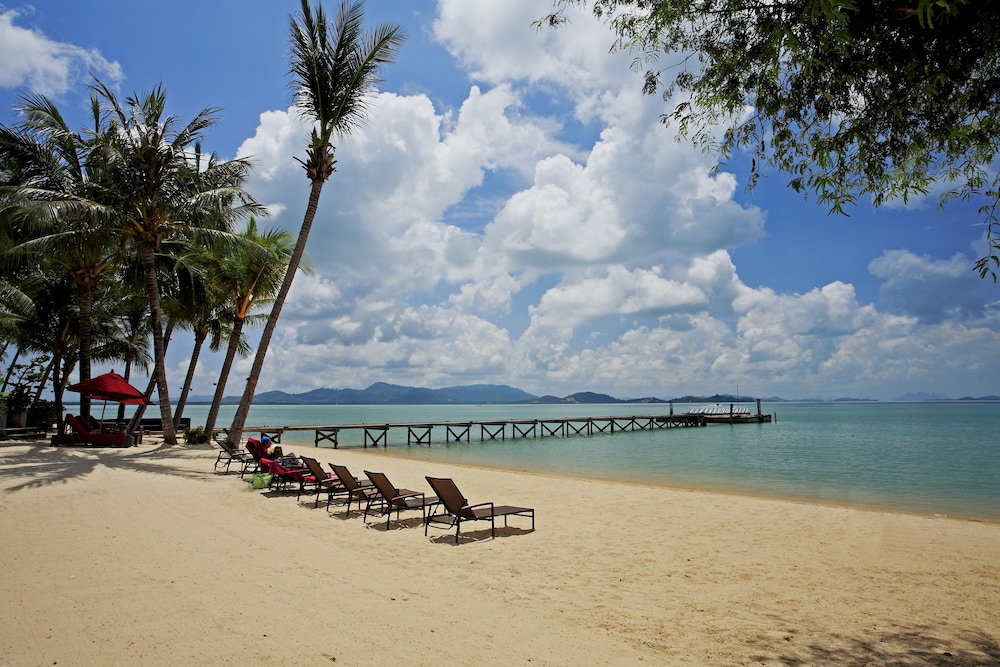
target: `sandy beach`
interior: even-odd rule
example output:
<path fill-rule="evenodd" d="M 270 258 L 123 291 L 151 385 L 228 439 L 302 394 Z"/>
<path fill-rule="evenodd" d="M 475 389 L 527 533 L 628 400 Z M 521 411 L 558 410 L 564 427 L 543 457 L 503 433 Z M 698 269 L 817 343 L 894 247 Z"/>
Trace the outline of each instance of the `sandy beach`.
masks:
<path fill-rule="evenodd" d="M 397 486 L 430 492 L 423 475 L 453 477 L 471 502 L 492 501 L 536 508 L 536 530 L 517 516 L 491 540 L 487 524 L 469 525 L 468 536 L 455 546 L 452 532 L 432 528 L 427 538 L 414 511 L 386 531 L 384 520 L 364 524 L 359 513 L 313 506 L 313 499 L 254 490 L 236 475 L 213 475 L 214 450 L 209 447 L 161 447 L 149 439 L 140 446 L 121 450 L 0 443 L 0 593 L 0 665 L 511 665 L 1000 665 L 1000 524 L 427 463 L 390 457 L 383 452 L 298 448 L 298 453 L 346 465 L 359 477 L 365 469 L 384 471 Z"/>

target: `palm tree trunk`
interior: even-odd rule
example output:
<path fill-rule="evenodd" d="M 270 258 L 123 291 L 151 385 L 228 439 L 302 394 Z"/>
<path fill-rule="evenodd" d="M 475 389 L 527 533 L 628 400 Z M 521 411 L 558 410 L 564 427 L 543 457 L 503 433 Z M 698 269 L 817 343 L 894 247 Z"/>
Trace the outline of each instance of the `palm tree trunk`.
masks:
<path fill-rule="evenodd" d="M 127 359 L 123 374 L 123 378 L 128 382 L 130 381 L 132 363 L 131 359 Z M 120 402 L 117 413 L 117 422 L 124 422 L 125 416 L 125 404 Z"/>
<path fill-rule="evenodd" d="M 309 201 L 295 247 L 288 264 L 284 278 L 273 303 L 271 311 L 262 333 L 261 339 L 242 398 L 227 436 L 227 440 L 232 447 L 238 448 L 242 438 L 242 434 L 266 356 L 269 344 L 284 304 L 299 266 L 318 207 L 320 197 L 324 183 L 322 179 L 313 179 L 311 186 Z"/>
<path fill-rule="evenodd" d="M 132 432 L 137 428 L 139 421 L 143 418 L 146 407 L 145 405 L 139 405 L 129 422 L 128 431 Z M 157 386 L 157 379 L 155 369 L 150 378 L 147 387 L 144 392 L 144 396 L 148 399 L 152 396 L 153 391 Z M 164 338 L 164 354 L 169 346 L 175 322 L 171 319 L 167 326 Z M 162 414 L 161 416 L 161 429 L 162 427 Z"/>
<path fill-rule="evenodd" d="M 82 382 L 91 379 L 91 344 L 93 293 L 90 282 L 85 277 L 78 282 L 79 292 L 79 380 Z M 81 394 L 80 405 L 80 413 L 85 421 L 89 418 L 91 402 L 89 395 Z"/>
<path fill-rule="evenodd" d="M 230 338 L 228 348 L 216 387 L 211 408 L 205 426 L 205 430 L 210 436 L 215 427 L 231 368 L 239 347 L 239 343 L 245 319 L 244 317 L 234 317 L 233 328 Z"/>
<path fill-rule="evenodd" d="M 10 381 L 11 375 L 13 374 L 14 368 L 20 355 L 20 348 L 17 348 L 9 365 L 3 381 L 2 387 L 0 387 L 0 391 L 6 391 Z"/>
<path fill-rule="evenodd" d="M 161 307 L 159 295 L 155 264 L 155 250 L 152 244 L 143 245 L 143 259 L 146 276 L 147 287 L 150 303 L 154 349 L 154 374 L 156 378 L 164 443 L 168 445 L 176 445 L 176 434 L 173 423 L 165 367 L 165 351 L 162 327 Z"/>
<path fill-rule="evenodd" d="M 53 360 L 55 371 L 52 378 L 53 384 L 53 392 L 55 407 L 55 413 L 58 419 L 57 430 L 58 434 L 64 434 L 63 405 L 63 396 L 65 384 L 65 379 L 64 365 L 69 363 L 60 356 L 54 353 Z"/>
<path fill-rule="evenodd" d="M 57 358 L 54 354 L 53 357 L 47 366 L 43 375 L 39 382 L 38 386 L 32 400 L 32 404 L 37 403 L 40 398 L 45 386 L 52 374 L 53 370 L 56 366 Z"/>
<path fill-rule="evenodd" d="M 207 332 L 198 331 L 195 335 L 195 340 L 194 347 L 182 390 L 174 414 L 173 421 L 174 429 L 179 430 L 180 421 L 185 407 L 187 398 L 192 384 L 197 363 L 200 356 L 200 351 L 207 336 Z"/>

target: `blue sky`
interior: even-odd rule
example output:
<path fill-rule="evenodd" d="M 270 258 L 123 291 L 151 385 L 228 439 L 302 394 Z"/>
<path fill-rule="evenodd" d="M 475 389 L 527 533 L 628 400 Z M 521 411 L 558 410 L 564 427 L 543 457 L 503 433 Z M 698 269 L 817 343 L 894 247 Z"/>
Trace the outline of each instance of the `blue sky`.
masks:
<path fill-rule="evenodd" d="M 564 395 L 585 389 L 625 397 L 726 393 L 762 396 L 891 399 L 913 391 L 955 396 L 1000 394 L 1000 287 L 978 278 L 971 268 L 986 246 L 973 201 L 937 211 L 934 199 L 874 210 L 865 201 L 839 217 L 786 189 L 781 173 L 768 174 L 755 191 L 745 192 L 746 166 L 739 158 L 713 176 L 713 161 L 656 122 L 667 106 L 659 96 L 643 97 L 628 54 L 609 55 L 611 35 L 583 13 L 560 31 L 536 31 L 530 26 L 549 6 L 536 0 L 370 0 L 365 7 L 370 26 L 385 20 L 403 25 L 408 38 L 362 131 L 337 142 L 338 171 L 326 186 L 307 250 L 317 272 L 297 278 L 272 345 L 259 390 L 307 391 L 319 387 L 364 387 L 376 381 L 431 387 L 484 383 L 510 384 L 534 393 Z M 287 52 L 288 16 L 300 3 L 271 0 L 152 3 L 52 1 L 0 5 L 0 123 L 12 124 L 17 97 L 30 90 L 47 94 L 82 125 L 91 72 L 125 95 L 165 84 L 170 112 L 187 121 L 205 106 L 221 107 L 219 124 L 206 137 L 203 147 L 224 157 L 252 156 L 257 172 L 248 189 L 273 212 L 267 223 L 297 233 L 309 184 L 293 157 L 302 155 L 308 129 L 290 106 Z M 177 396 L 191 348 L 181 336 L 167 354 L 172 395 Z M 208 353 L 199 362 L 194 393 L 210 395 L 222 358 Z M 250 358 L 235 369 L 228 393 L 239 394 Z"/>

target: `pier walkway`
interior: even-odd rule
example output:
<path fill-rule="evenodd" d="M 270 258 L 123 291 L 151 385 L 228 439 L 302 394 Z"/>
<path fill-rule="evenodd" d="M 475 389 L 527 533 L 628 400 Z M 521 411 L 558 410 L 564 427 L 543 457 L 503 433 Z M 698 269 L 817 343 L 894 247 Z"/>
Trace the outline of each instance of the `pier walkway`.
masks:
<path fill-rule="evenodd" d="M 486 420 L 348 424 L 287 426 L 280 427 L 262 426 L 244 428 L 245 433 L 258 433 L 280 443 L 282 434 L 287 432 L 314 431 L 314 446 L 329 443 L 337 449 L 341 431 L 363 431 L 363 447 L 388 446 L 390 431 L 406 431 L 406 445 L 431 445 L 433 429 L 444 429 L 444 443 L 464 441 L 469 442 L 474 435 L 481 440 L 499 440 L 519 438 L 612 434 L 616 432 L 670 428 L 706 426 L 710 419 L 700 414 L 671 414 L 667 415 L 650 415 Z"/>

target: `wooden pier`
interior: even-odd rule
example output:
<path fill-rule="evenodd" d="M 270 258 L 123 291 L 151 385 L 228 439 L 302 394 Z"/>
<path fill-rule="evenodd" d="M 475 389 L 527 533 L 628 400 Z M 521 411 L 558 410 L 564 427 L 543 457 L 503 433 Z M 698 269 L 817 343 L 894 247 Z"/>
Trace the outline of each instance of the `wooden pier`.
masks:
<path fill-rule="evenodd" d="M 341 431 L 363 431 L 363 447 L 388 446 L 390 431 L 406 431 L 406 445 L 432 445 L 434 428 L 444 432 L 444 443 L 470 441 L 474 436 L 480 440 L 503 440 L 509 439 L 600 435 L 629 431 L 706 426 L 710 421 L 705 414 L 681 414 L 519 419 L 386 423 L 382 424 L 365 423 L 355 424 L 312 425 L 272 427 L 266 426 L 244 428 L 244 432 L 265 435 L 279 443 L 284 432 L 314 431 L 314 447 L 328 442 L 338 449 Z"/>

